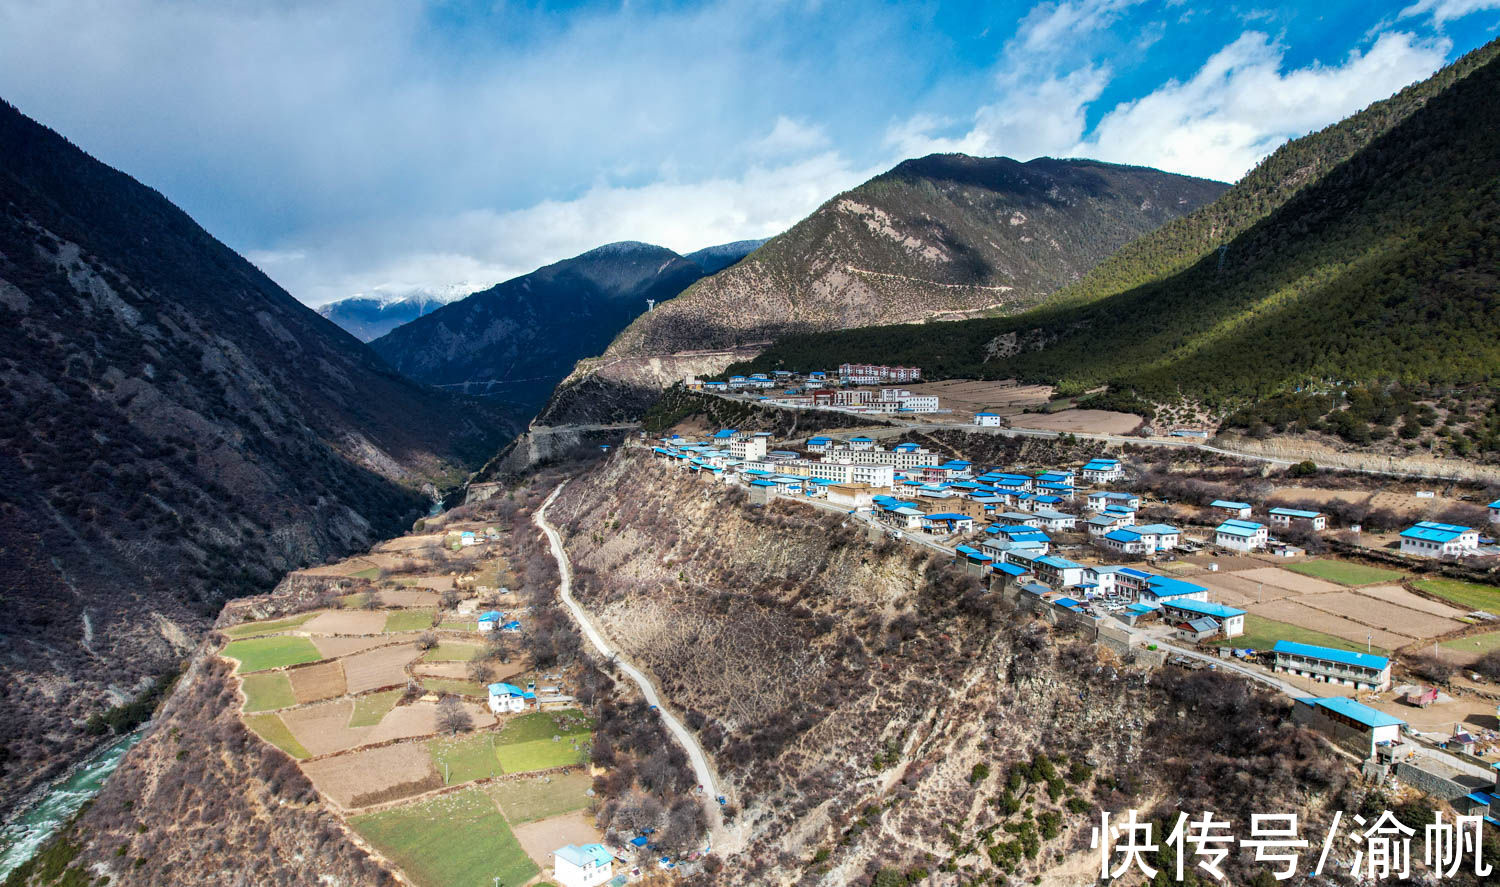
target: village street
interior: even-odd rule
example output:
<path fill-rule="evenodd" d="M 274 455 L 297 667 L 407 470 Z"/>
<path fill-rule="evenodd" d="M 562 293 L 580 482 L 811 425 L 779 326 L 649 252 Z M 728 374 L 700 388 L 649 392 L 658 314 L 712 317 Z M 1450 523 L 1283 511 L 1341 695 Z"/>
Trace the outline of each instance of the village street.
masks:
<path fill-rule="evenodd" d="M 546 518 L 546 512 L 566 485 L 566 481 L 555 488 L 535 514 L 534 522 L 547 536 L 552 554 L 558 565 L 560 580 L 559 595 L 583 633 L 603 658 L 614 663 L 639 686 L 643 695 L 678 741 L 691 761 L 698 783 L 704 789 L 700 798 L 709 827 L 710 843 L 713 850 L 723 857 L 739 852 L 742 841 L 737 831 L 726 828 L 717 798 L 721 795 L 728 795 L 730 790 L 723 788 L 716 778 L 708 757 L 692 732 L 664 705 L 653 683 L 646 673 L 622 657 L 595 626 L 584 609 L 572 595 L 572 572 L 570 562 L 563 548 L 560 535 Z"/>

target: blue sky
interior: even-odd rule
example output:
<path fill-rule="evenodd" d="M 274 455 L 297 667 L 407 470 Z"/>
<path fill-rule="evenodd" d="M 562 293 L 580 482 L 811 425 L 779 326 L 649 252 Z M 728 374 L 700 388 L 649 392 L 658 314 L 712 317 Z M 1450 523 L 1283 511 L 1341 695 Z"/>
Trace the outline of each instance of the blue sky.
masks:
<path fill-rule="evenodd" d="M 1232 181 L 1284 140 L 1326 126 L 1500 34 L 1500 0 L 1408 0 L 1404 2 L 1196 3 L 1189 0 L 875 4 L 805 0 L 727 0 L 715 3 L 530 3 L 393 0 L 220 0 L 0 0 L 0 94 L 95 155 L 157 188 L 310 305 L 357 293 L 467 292 L 612 240 L 642 239 L 681 250 L 782 231 L 824 200 L 909 156 L 940 150 L 1015 157 L 1086 156 Z"/>

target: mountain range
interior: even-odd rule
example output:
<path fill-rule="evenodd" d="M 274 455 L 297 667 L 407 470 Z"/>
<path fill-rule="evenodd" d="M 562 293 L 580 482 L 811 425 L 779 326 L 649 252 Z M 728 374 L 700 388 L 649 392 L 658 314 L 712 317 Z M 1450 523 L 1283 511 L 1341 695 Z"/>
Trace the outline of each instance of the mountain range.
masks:
<path fill-rule="evenodd" d="M 683 256 L 663 247 L 637 242 L 608 244 L 510 280 L 437 309 L 396 328 L 370 344 L 392 366 L 409 377 L 444 388 L 514 404 L 520 411 L 535 412 L 579 359 L 598 354 L 628 324 L 654 304 L 657 312 L 692 283 L 739 261 L 765 241 L 750 240 L 712 247 Z"/>
<path fill-rule="evenodd" d="M 682 350 L 729 347 L 794 332 L 966 317 L 985 312 L 1008 313 L 1027 307 L 1073 282 L 1125 243 L 1218 197 L 1226 184 L 1142 168 L 1082 160 L 979 158 L 950 153 L 909 160 L 828 202 L 735 266 L 694 285 L 672 303 L 637 319 L 609 347 L 608 356 L 663 354 Z"/>
<path fill-rule="evenodd" d="M 353 296 L 320 306 L 316 310 L 320 314 L 364 342 L 370 342 L 398 327 L 449 303 L 455 299 L 436 297 L 423 292 L 410 295 L 397 297 L 365 296 Z"/>
<path fill-rule="evenodd" d="M 1282 147 L 1215 203 L 1128 246 L 1081 282 L 1034 312 L 1010 318 L 972 321 L 930 328 L 880 327 L 787 338 L 743 367 L 828 366 L 845 360 L 916 363 L 935 376 L 1010 377 L 1057 384 L 1064 395 L 1109 385 L 1109 395 L 1095 403 L 1152 413 L 1155 405 L 1194 402 L 1225 412 L 1279 393 L 1324 397 L 1309 424 L 1347 400 L 1350 389 L 1404 387 L 1418 400 L 1444 399 L 1458 391 L 1469 404 L 1445 422 L 1459 454 L 1473 446 L 1500 451 L 1500 421 L 1494 405 L 1495 366 L 1500 365 L 1497 259 L 1500 244 L 1500 40 L 1476 50 L 1433 76 L 1341 122 Z"/>
<path fill-rule="evenodd" d="M 83 738 L 76 725 L 171 666 L 229 597 L 268 589 L 289 569 L 359 549 L 404 529 L 429 506 L 437 488 L 457 483 L 515 432 L 514 420 L 500 410 L 430 389 L 400 376 L 364 345 L 296 300 L 155 191 L 101 163 L 8 104 L 0 103 L 0 411 L 0 668 L 0 692 L 8 716 L 0 720 L 0 808 L 51 774 Z"/>

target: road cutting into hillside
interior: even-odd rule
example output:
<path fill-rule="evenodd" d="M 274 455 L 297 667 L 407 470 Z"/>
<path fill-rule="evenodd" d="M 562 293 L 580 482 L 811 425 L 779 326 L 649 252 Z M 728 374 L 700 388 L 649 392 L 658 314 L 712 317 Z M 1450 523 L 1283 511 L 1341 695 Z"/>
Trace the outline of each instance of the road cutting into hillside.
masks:
<path fill-rule="evenodd" d="M 709 826 L 711 848 L 721 856 L 731 855 L 740 849 L 740 837 L 725 826 L 717 797 L 727 793 L 717 780 L 707 755 L 693 734 L 661 701 L 659 693 L 646 673 L 629 662 L 607 640 L 573 596 L 571 564 L 563 548 L 560 534 L 546 518 L 546 512 L 566 485 L 566 480 L 555 488 L 534 515 L 534 523 L 546 535 L 560 574 L 559 595 L 583 634 L 604 658 L 612 661 L 638 685 L 647 702 L 655 708 L 664 723 L 686 753 L 692 765 L 698 783 L 704 790 L 701 800 Z"/>

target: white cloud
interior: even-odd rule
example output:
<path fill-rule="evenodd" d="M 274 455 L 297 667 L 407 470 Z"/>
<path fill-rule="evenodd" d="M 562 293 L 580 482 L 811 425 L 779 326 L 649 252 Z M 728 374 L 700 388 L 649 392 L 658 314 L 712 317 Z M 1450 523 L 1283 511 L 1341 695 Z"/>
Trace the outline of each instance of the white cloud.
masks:
<path fill-rule="evenodd" d="M 413 220 L 392 220 L 338 230 L 290 250 L 251 254 L 252 259 L 302 300 L 315 306 L 360 292 L 396 292 L 464 287 L 473 291 L 614 240 L 644 240 L 683 252 L 738 239 L 772 236 L 791 226 L 829 197 L 876 174 L 879 168 L 857 169 L 837 153 L 826 152 L 778 165 L 754 165 L 741 175 L 692 181 L 659 181 L 635 187 L 595 186 L 572 200 L 546 201 L 527 208 L 507 211 L 478 210 Z M 275 260 L 281 253 L 317 255 L 316 263 Z"/>
<path fill-rule="evenodd" d="M 1401 10 L 1398 19 L 1430 15 L 1434 22 L 1441 25 L 1479 11 L 1500 9 L 1500 0 L 1417 0 L 1419 1 Z"/>
<path fill-rule="evenodd" d="M 785 116 L 778 116 L 774 127 L 770 133 L 751 146 L 751 154 L 762 157 L 781 157 L 791 154 L 801 155 L 827 148 L 831 142 L 826 133 L 821 127 L 793 120 Z"/>
<path fill-rule="evenodd" d="M 1443 64 L 1448 47 L 1444 41 L 1421 41 L 1406 33 L 1383 34 L 1366 52 L 1352 52 L 1341 66 L 1318 65 L 1283 72 L 1284 50 L 1259 33 L 1248 32 L 1210 58 L 1189 81 L 1168 83 L 1141 99 L 1119 105 L 1104 116 L 1086 138 L 1065 150 L 1072 155 L 1154 166 L 1171 171 L 1234 181 L 1287 138 L 1297 137 L 1338 120 L 1426 76 Z"/>

